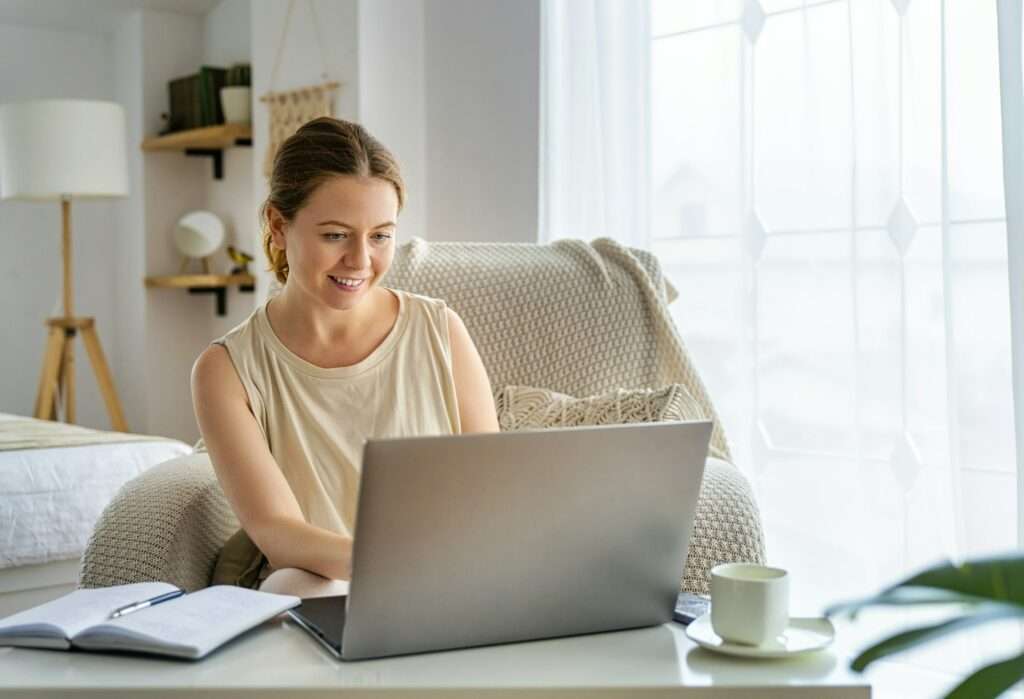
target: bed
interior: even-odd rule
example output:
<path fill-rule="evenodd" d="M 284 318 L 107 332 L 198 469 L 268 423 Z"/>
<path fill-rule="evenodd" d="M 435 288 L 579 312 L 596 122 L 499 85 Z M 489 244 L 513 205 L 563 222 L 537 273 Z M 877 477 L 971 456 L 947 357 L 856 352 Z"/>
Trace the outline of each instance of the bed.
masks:
<path fill-rule="evenodd" d="M 94 525 L 107 503 L 124 483 L 155 465 L 193 451 L 189 445 L 174 439 L 103 431 L 0 413 L 0 618 L 59 596 L 76 588 L 80 559 Z"/>

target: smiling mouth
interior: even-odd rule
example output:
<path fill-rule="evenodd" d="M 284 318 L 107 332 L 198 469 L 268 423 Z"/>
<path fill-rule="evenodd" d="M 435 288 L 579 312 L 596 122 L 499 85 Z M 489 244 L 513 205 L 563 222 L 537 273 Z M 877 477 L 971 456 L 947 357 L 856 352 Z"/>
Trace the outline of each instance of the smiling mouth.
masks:
<path fill-rule="evenodd" d="M 327 275 L 330 280 L 338 287 L 347 290 L 354 290 L 360 288 L 368 280 L 364 278 L 354 279 L 356 278 L 344 278 L 331 275 Z"/>

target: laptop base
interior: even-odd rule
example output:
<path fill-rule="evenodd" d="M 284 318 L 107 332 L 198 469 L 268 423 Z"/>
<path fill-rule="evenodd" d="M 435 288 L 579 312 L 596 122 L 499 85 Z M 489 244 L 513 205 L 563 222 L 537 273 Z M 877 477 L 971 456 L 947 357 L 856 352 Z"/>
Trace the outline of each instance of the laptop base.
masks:
<path fill-rule="evenodd" d="M 342 657 L 342 642 L 346 612 L 347 595 L 303 599 L 301 605 L 287 612 L 288 616 L 339 659 Z"/>

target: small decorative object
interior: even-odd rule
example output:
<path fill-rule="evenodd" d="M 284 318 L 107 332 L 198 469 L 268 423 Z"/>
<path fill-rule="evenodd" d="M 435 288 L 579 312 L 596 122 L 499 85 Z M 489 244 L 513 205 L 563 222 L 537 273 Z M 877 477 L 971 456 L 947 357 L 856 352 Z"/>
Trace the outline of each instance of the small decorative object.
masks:
<path fill-rule="evenodd" d="M 174 234 L 175 245 L 184 258 L 179 273 L 184 273 L 192 259 L 200 259 L 204 275 L 210 273 L 208 259 L 220 247 L 224 240 L 225 234 L 223 222 L 213 213 L 206 211 L 195 211 L 187 214 L 178 221 Z"/>
<path fill-rule="evenodd" d="M 313 0 L 305 0 L 310 12 L 323 69 L 321 76 L 324 82 L 315 85 L 279 92 L 273 91 L 288 33 L 289 25 L 297 0 L 290 0 L 278 44 L 270 81 L 270 91 L 261 96 L 260 101 L 269 104 L 270 114 L 269 131 L 269 143 L 264 160 L 263 173 L 269 177 L 277 150 L 284 141 L 308 121 L 320 117 L 334 115 L 335 94 L 341 84 L 327 80 L 327 62 L 319 32 L 320 25 Z"/>
<path fill-rule="evenodd" d="M 851 668 L 860 672 L 873 662 L 942 636 L 1001 619 L 1024 619 L 1024 556 L 1018 553 L 965 562 L 958 565 L 949 562 L 929 568 L 869 598 L 835 605 L 826 612 L 829 616 L 845 613 L 853 617 L 863 608 L 870 606 L 909 607 L 924 605 L 943 605 L 955 614 L 938 623 L 905 631 L 865 649 L 852 661 Z M 972 673 L 949 693 L 945 699 L 993 699 L 1024 678 L 1024 648 L 1005 650 L 1019 654 L 1003 658 Z"/>
<path fill-rule="evenodd" d="M 227 70 L 225 86 L 220 89 L 220 99 L 225 123 L 251 123 L 251 107 L 250 66 L 246 64 L 236 64 Z"/>
<path fill-rule="evenodd" d="M 249 87 L 251 84 L 251 69 L 249 64 L 241 63 L 234 64 L 227 70 L 226 77 L 226 86 L 242 86 Z"/>
<path fill-rule="evenodd" d="M 230 275 L 249 275 L 248 264 L 254 260 L 253 256 L 241 251 L 230 245 L 226 249 L 228 256 L 236 265 L 230 270 Z"/>

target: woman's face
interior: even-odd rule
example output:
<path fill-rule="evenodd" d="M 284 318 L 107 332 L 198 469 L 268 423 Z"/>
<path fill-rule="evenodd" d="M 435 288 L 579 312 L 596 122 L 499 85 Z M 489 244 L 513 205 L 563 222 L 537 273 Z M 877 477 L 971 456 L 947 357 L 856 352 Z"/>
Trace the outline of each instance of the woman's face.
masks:
<path fill-rule="evenodd" d="M 381 279 L 390 266 L 394 253 L 398 204 L 397 194 L 391 182 L 375 178 L 351 176 L 338 176 L 328 180 L 315 189 L 304 207 L 299 210 L 291 222 L 286 222 L 275 212 L 271 217 L 274 243 L 286 251 L 289 268 L 287 286 L 295 285 L 302 291 L 334 309 L 343 310 L 356 306 Z"/>

